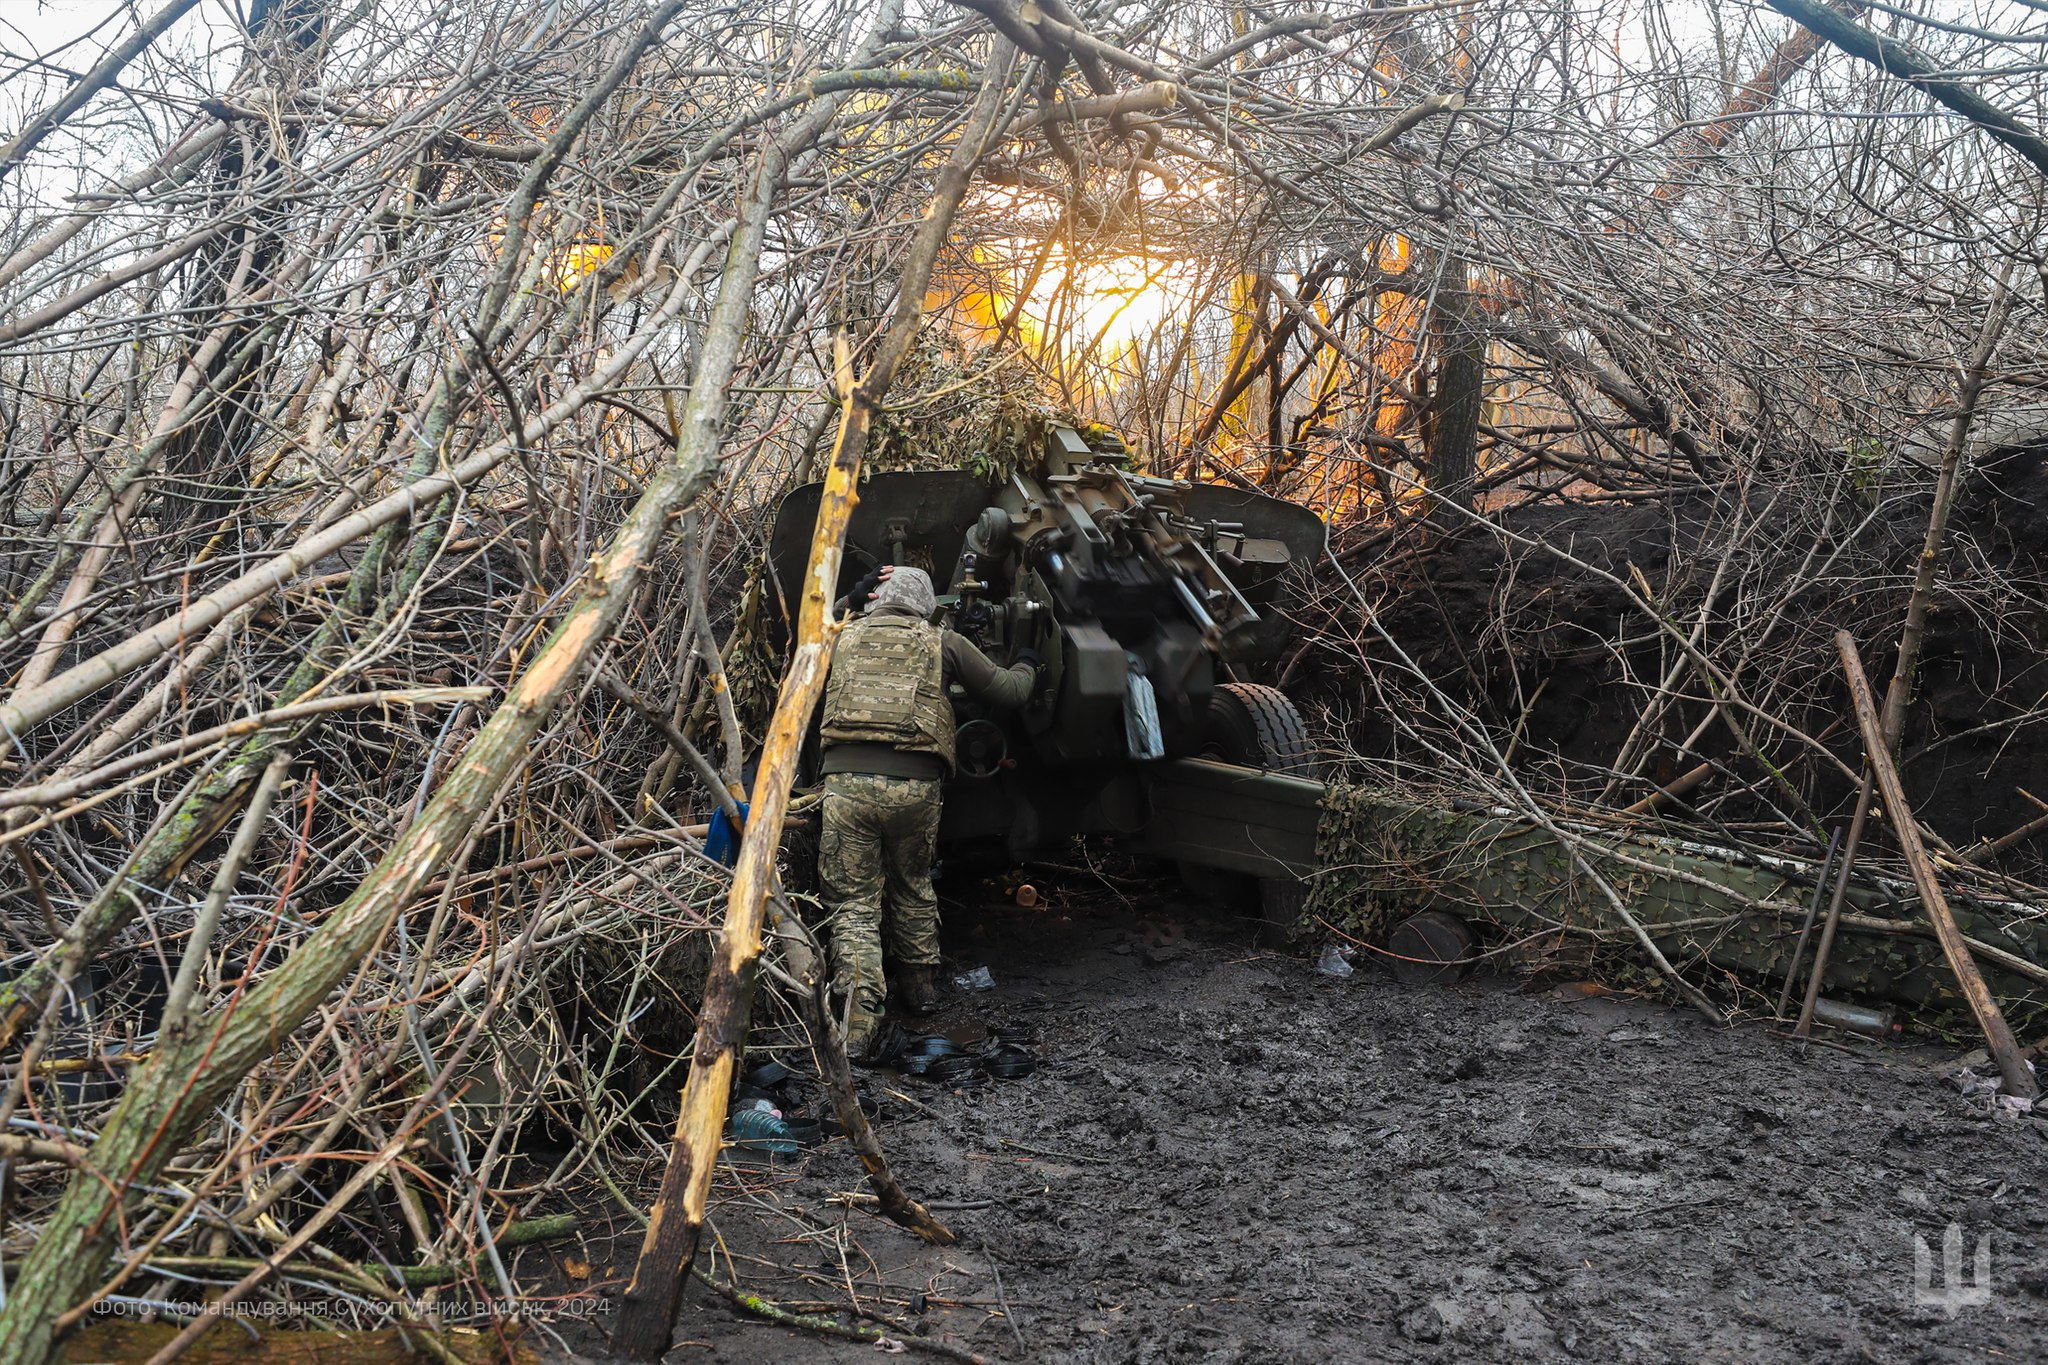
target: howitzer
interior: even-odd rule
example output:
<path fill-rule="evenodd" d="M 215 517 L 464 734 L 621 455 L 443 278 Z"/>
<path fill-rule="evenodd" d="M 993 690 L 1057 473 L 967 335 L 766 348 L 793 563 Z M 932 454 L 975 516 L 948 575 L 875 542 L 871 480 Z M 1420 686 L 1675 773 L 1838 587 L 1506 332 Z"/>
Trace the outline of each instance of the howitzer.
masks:
<path fill-rule="evenodd" d="M 1031 648 L 1046 662 L 1039 688 L 1022 712 L 992 715 L 956 694 L 958 774 L 947 784 L 940 841 L 949 854 L 988 847 L 1018 862 L 1080 834 L 1122 835 L 1144 851 L 1231 876 L 1200 878 L 1203 887 L 1237 893 L 1258 878 L 1270 917 L 1286 918 L 1312 860 L 1319 785 L 1303 721 L 1284 693 L 1241 679 L 1277 656 L 1288 636 L 1280 603 L 1325 545 L 1324 523 L 1309 509 L 1251 491 L 1138 474 L 1122 441 L 1098 428 L 1051 427 L 1039 461 L 998 481 L 961 469 L 878 473 L 863 482 L 849 528 L 842 592 L 876 564 L 924 567 L 942 589 L 942 619 L 1001 663 Z M 785 497 L 770 541 L 769 566 L 779 591 L 801 582 L 821 486 L 809 484 Z"/>
<path fill-rule="evenodd" d="M 1178 862 L 1191 887 L 1227 899 L 1256 898 L 1269 925 L 1286 929 L 1302 918 L 1305 878 L 1325 879 L 1319 903 L 1390 945 L 1390 962 L 1424 979 L 1469 961 L 1483 935 L 1522 941 L 1605 925 L 1608 911 L 1581 862 L 1630 894 L 1634 913 L 1668 956 L 1748 974 L 1778 990 L 1820 869 L 1807 861 L 1707 846 L 1633 827 L 1585 831 L 1611 852 L 1570 852 L 1539 824 L 1507 810 L 1432 809 L 1368 787 L 1325 788 L 1298 711 L 1278 689 L 1240 680 L 1285 645 L 1284 596 L 1325 545 L 1325 526 L 1307 509 L 1246 490 L 1141 476 L 1114 436 L 1054 426 L 1039 462 L 997 483 L 966 469 L 885 473 L 866 480 L 850 526 L 842 593 L 877 563 L 917 564 L 945 589 L 946 620 L 1000 662 L 1029 646 L 1048 662 L 1040 689 L 1022 714 L 989 715 L 957 697 L 959 774 L 947 785 L 940 839 L 948 858 L 983 847 L 1020 862 L 1077 834 L 1115 834 L 1133 849 Z M 1906 888 L 1860 872 L 1826 988 L 1926 1008 L 1951 1000 L 1946 971 Z M 2048 996 L 2048 915 L 2030 905 L 1956 897 L 1958 916 L 2005 1007 L 2031 1016 Z M 769 548 L 772 584 L 783 597 L 802 580 L 820 491 L 812 484 L 784 499 Z M 1355 855 L 1320 869 L 1317 825 L 1325 817 Z"/>

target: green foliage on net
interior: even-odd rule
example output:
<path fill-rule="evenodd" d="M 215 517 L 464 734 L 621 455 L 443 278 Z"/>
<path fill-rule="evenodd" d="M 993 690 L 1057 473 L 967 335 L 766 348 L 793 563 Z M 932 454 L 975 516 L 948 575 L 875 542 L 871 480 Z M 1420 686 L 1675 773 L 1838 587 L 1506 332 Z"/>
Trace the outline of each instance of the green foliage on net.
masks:
<path fill-rule="evenodd" d="M 1566 846 L 1540 827 L 1508 816 L 1418 803 L 1414 793 L 1338 781 L 1328 784 L 1317 829 L 1318 864 L 1295 936 L 1312 941 L 1334 930 L 1379 947 L 1399 921 L 1422 911 L 1446 911 L 1473 923 L 1483 941 L 1506 950 L 1493 959 L 1496 969 L 1602 986 L 1675 1002 L 1679 998 Z M 1740 1009 L 1768 1013 L 1774 1004 L 1812 887 L 1749 862 L 1723 860 L 1653 839 L 1614 830 L 1602 836 L 1629 857 L 1586 852 L 1609 886 L 1687 978 Z M 1837 940 L 1827 973 L 1828 995 L 1902 1005 L 1914 1026 L 1935 1031 L 1957 1024 L 1960 996 L 1938 945 L 1924 933 L 1844 932 Z M 2031 1027 L 2043 1017 L 2044 987 L 2012 972 L 1987 967 L 1987 977 L 2014 1027 Z M 1957 909 L 1968 930 L 1991 942 L 1999 932 L 1988 913 Z M 1852 906 L 1852 910 L 1911 919 L 1911 906 Z M 1755 908 L 1766 897 L 1783 912 Z"/>
<path fill-rule="evenodd" d="M 725 648 L 724 666 L 727 684 L 743 736 L 743 748 L 750 753 L 757 750 L 775 705 L 786 658 L 773 644 L 767 614 L 775 610 L 773 595 L 763 590 L 767 575 L 765 556 L 756 556 L 746 572 L 747 587 Z M 706 706 L 692 708 L 692 720 L 710 736 L 719 722 L 714 707 Z M 708 690 L 708 682 L 699 685 Z"/>
<path fill-rule="evenodd" d="M 1381 943 L 1390 927 L 1410 913 L 1410 888 L 1405 885 L 1401 865 L 1393 856 L 1399 836 L 1385 827 L 1381 792 L 1362 786 L 1335 781 L 1327 783 L 1316 836 L 1317 868 L 1293 936 L 1309 940 L 1332 929 L 1368 943 Z"/>
<path fill-rule="evenodd" d="M 986 358 L 967 356 L 957 340 L 936 329 L 927 329 L 900 369 L 887 404 L 872 423 L 865 468 L 869 472 L 927 469 L 968 469 L 996 483 L 1038 458 L 1048 427 L 1059 420 L 1081 425 L 1051 403 L 1040 379 L 1020 352 L 1009 350 Z"/>

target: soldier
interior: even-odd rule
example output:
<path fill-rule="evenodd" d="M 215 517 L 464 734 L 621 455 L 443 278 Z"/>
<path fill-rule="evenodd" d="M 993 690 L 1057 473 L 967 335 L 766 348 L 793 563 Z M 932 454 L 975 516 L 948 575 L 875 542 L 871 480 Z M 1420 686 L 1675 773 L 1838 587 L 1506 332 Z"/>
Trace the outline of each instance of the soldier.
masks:
<path fill-rule="evenodd" d="M 824 791 L 819 873 L 826 907 L 833 915 L 830 947 L 835 991 L 849 1003 L 847 1049 L 854 1058 L 866 1055 L 881 1021 L 886 999 L 883 941 L 885 927 L 899 1002 L 918 1015 L 935 1010 L 939 917 L 930 875 L 941 805 L 941 782 L 953 769 L 955 724 L 948 687 L 956 682 L 980 702 L 1007 709 L 1022 706 L 1032 694 L 1040 663 L 1029 649 L 1009 668 L 999 668 L 963 636 L 928 623 L 937 605 L 930 577 L 920 569 L 890 566 L 872 576 L 845 599 L 867 613 L 845 628 L 837 644 L 826 689 L 822 722 Z"/>

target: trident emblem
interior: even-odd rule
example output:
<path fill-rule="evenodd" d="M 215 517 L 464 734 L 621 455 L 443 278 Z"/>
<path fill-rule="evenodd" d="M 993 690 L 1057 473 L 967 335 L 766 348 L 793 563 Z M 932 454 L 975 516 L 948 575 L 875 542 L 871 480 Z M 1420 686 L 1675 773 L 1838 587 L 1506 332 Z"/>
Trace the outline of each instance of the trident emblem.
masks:
<path fill-rule="evenodd" d="M 1985 1305 L 1991 1298 L 1991 1238 L 1988 1232 L 1977 1239 L 1974 1260 L 1974 1274 L 1970 1282 L 1964 1279 L 1963 1251 L 1964 1233 L 1961 1224 L 1952 1222 L 1947 1225 L 1942 1240 L 1942 1277 L 1938 1287 L 1935 1282 L 1932 1251 L 1926 1239 L 1916 1233 L 1913 1238 L 1915 1267 L 1914 1296 L 1916 1303 L 1944 1307 L 1952 1318 L 1960 1308 Z"/>

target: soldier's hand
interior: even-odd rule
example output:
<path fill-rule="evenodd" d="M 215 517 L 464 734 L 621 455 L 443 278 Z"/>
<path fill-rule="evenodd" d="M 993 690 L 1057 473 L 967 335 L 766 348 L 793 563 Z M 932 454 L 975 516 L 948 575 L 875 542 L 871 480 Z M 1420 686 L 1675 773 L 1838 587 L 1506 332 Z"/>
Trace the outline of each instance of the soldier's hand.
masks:
<path fill-rule="evenodd" d="M 856 583 L 847 596 L 847 600 L 853 609 L 859 610 L 878 595 L 878 587 L 890 574 L 894 566 L 890 565 L 882 565 L 876 567 Z"/>
<path fill-rule="evenodd" d="M 1025 664 L 1031 667 L 1035 674 L 1044 672 L 1045 662 L 1043 658 L 1036 650 L 1029 647 L 1025 647 L 1018 650 L 1013 660 L 1013 664 Z"/>

